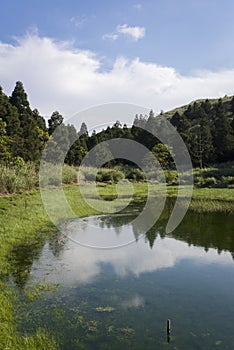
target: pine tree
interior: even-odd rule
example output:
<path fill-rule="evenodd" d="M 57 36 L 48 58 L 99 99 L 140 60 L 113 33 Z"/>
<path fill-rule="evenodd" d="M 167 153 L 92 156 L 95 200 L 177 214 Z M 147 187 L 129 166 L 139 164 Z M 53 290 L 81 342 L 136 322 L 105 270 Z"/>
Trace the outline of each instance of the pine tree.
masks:
<path fill-rule="evenodd" d="M 2 92 L 2 88 L 0 86 L 0 117 L 6 124 L 6 131 L 8 136 L 10 140 L 10 153 L 12 157 L 19 156 L 20 156 L 22 151 L 23 145 L 22 129 L 21 128 L 17 108 L 11 105 L 10 101 L 9 103 L 9 98 Z"/>
<path fill-rule="evenodd" d="M 201 147 L 201 166 L 202 168 L 204 164 L 210 163 L 213 159 L 214 150 L 212 136 L 210 127 L 210 123 L 207 115 L 205 112 L 205 110 L 201 109 L 200 124 Z"/>
<path fill-rule="evenodd" d="M 173 126 L 177 127 L 179 124 L 181 116 L 180 115 L 178 112 L 175 112 L 170 121 Z"/>
<path fill-rule="evenodd" d="M 210 128 L 210 123 L 207 114 L 205 113 L 205 109 L 201 107 L 200 110 L 200 118 L 199 123 L 192 127 L 191 131 L 193 131 L 193 135 L 191 143 L 192 146 L 190 151 L 192 156 L 193 162 L 195 166 L 199 166 L 201 168 L 205 165 L 211 163 L 213 159 L 214 149 L 212 140 L 212 136 Z"/>
<path fill-rule="evenodd" d="M 0 162 L 4 161 L 8 159 L 9 159 L 10 155 L 10 139 L 7 134 L 6 129 L 6 122 L 4 122 L 0 117 Z"/>
<path fill-rule="evenodd" d="M 96 146 L 98 144 L 98 140 L 97 135 L 95 130 L 93 130 L 91 137 L 88 138 L 87 142 L 87 146 L 89 150 Z"/>
<path fill-rule="evenodd" d="M 215 118 L 214 123 L 215 127 L 214 140 L 215 154 L 218 161 L 224 161 L 228 159 L 231 151 L 233 150 L 234 139 L 233 138 L 232 132 L 231 125 L 229 121 L 225 112 L 223 104 L 221 99 L 220 99 L 215 109 Z"/>
<path fill-rule="evenodd" d="M 76 140 L 78 139 L 78 135 L 76 130 L 74 126 L 75 125 L 67 125 L 66 127 L 68 134 L 68 138 L 70 145 L 70 147 L 65 159 L 65 162 L 70 165 L 77 165 L 76 158 Z"/>
<path fill-rule="evenodd" d="M 49 135 L 52 135 L 56 128 L 63 123 L 63 117 L 58 111 L 54 111 L 51 116 L 49 120 L 48 121 L 48 129 Z"/>
<path fill-rule="evenodd" d="M 85 122 L 82 122 L 80 129 L 80 134 L 87 136 L 88 136 L 88 130 L 87 126 Z"/>
<path fill-rule="evenodd" d="M 179 119 L 177 125 L 177 131 L 178 131 L 180 135 L 183 139 L 185 143 L 189 150 L 190 146 L 191 136 L 191 124 L 185 116 L 184 113 Z"/>
<path fill-rule="evenodd" d="M 32 115 L 34 119 L 35 120 L 38 127 L 45 132 L 47 132 L 47 129 L 45 119 L 40 115 L 38 110 L 36 109 L 35 108 L 32 112 Z"/>
<path fill-rule="evenodd" d="M 67 155 L 68 149 L 69 151 L 70 144 L 68 132 L 68 128 L 62 123 L 59 128 L 56 128 L 53 133 L 50 137 L 47 143 L 47 146 L 44 154 L 44 158 L 43 159 L 48 162 L 56 164 L 63 164 Z"/>
<path fill-rule="evenodd" d="M 17 108 L 20 122 L 21 130 L 22 128 L 23 146 L 20 154 L 26 161 L 30 160 L 34 161 L 39 159 L 40 157 L 42 147 L 42 143 L 38 136 L 40 133 L 37 127 L 37 123 L 33 116 L 33 113 L 30 107 L 29 100 L 28 102 L 27 96 L 22 83 L 18 81 L 15 87 L 9 100 L 11 104 Z"/>
<path fill-rule="evenodd" d="M 234 97 L 233 95 L 231 102 L 231 111 L 234 116 Z"/>

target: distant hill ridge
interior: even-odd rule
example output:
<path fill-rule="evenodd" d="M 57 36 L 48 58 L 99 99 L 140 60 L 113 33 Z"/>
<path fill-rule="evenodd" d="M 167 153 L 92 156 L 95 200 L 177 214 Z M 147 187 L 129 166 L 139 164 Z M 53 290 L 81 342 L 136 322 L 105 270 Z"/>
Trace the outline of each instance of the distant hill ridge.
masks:
<path fill-rule="evenodd" d="M 211 105 L 217 104 L 219 100 L 222 100 L 222 102 L 224 106 L 226 112 L 230 112 L 232 99 L 234 98 L 234 95 L 230 96 L 225 95 L 224 97 L 220 98 L 210 98 L 200 99 L 194 100 L 189 103 L 185 105 L 180 106 L 168 111 L 162 113 L 165 117 L 170 118 L 177 112 L 181 115 L 187 110 L 188 106 L 193 106 L 196 102 L 198 105 L 199 106 L 206 101 L 208 101 L 212 104 Z M 232 114 L 232 113 L 228 113 L 230 117 Z"/>

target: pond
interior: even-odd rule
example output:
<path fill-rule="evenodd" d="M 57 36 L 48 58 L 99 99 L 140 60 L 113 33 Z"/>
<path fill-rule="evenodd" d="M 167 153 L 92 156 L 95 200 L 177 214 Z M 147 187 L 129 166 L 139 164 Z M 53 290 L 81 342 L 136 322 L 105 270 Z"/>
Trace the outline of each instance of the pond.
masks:
<path fill-rule="evenodd" d="M 166 218 L 162 217 L 154 227 L 146 234 L 133 225 L 133 212 L 123 214 L 96 216 L 74 220 L 64 224 L 63 228 L 68 234 L 69 238 L 60 233 L 56 234 L 39 249 L 22 252 L 15 251 L 15 260 L 22 265 L 21 272 L 12 276 L 10 283 L 17 289 L 21 302 L 15 311 L 18 319 L 18 329 L 22 332 L 32 332 L 39 327 L 47 328 L 55 337 L 63 350 L 84 349 L 186 349 L 234 349 L 234 231 L 233 216 L 219 213 L 203 214 L 188 212 L 180 226 L 171 234 L 165 235 Z M 54 288 L 42 293 L 39 298 L 30 298 L 29 289 L 41 282 L 53 284 Z M 171 335 L 167 337 L 167 319 L 171 319 Z"/>

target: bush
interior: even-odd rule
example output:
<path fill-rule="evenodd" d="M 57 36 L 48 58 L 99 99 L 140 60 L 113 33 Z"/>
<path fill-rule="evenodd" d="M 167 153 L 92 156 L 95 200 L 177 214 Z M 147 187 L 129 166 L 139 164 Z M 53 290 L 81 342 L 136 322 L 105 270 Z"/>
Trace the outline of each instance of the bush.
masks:
<path fill-rule="evenodd" d="M 205 181 L 203 177 L 201 176 L 195 176 L 194 180 L 194 184 L 200 187 L 203 186 Z"/>
<path fill-rule="evenodd" d="M 177 185 L 178 183 L 178 176 L 177 171 L 176 171 L 170 170 L 172 171 L 165 171 L 165 175 L 166 181 L 168 185 Z"/>
<path fill-rule="evenodd" d="M 97 177 L 97 181 L 100 182 L 112 182 L 116 183 L 121 180 L 125 178 L 125 177 L 124 173 L 118 170 L 112 169 L 107 169 L 103 168 L 98 171 Z"/>
<path fill-rule="evenodd" d="M 81 173 L 80 177 L 83 177 L 85 181 L 96 181 L 96 169 L 92 167 L 80 167 L 79 170 Z"/>
<path fill-rule="evenodd" d="M 63 167 L 62 180 L 63 183 L 66 184 L 76 183 L 77 182 L 77 178 L 78 172 L 76 168 L 65 164 Z"/>
<path fill-rule="evenodd" d="M 217 179 L 213 177 L 208 177 L 204 179 L 204 181 L 203 186 L 206 187 L 212 187 L 216 185 L 217 185 Z"/>
<path fill-rule="evenodd" d="M 94 182 L 92 181 L 103 182 L 107 182 L 116 183 L 121 180 L 125 178 L 125 176 L 123 172 L 119 170 L 114 169 L 102 168 L 98 170 L 92 167 L 82 167 L 81 169 L 80 167 L 81 174 L 81 178 L 83 177 L 84 180 Z"/>
<path fill-rule="evenodd" d="M 144 181 L 146 180 L 146 176 L 144 172 L 141 170 L 137 168 L 132 168 L 127 171 L 126 178 L 130 180 L 140 181 Z"/>
<path fill-rule="evenodd" d="M 38 186 L 38 174 L 35 168 L 35 165 L 31 163 L 26 163 L 23 161 L 13 165 L 0 165 L 0 194 L 9 194 L 16 193 L 22 191 L 27 191 L 32 189 Z"/>
<path fill-rule="evenodd" d="M 123 172 L 116 170 L 115 172 L 114 170 L 113 177 L 113 181 L 116 183 L 119 181 L 123 180 L 124 178 L 125 180 L 125 176 Z"/>

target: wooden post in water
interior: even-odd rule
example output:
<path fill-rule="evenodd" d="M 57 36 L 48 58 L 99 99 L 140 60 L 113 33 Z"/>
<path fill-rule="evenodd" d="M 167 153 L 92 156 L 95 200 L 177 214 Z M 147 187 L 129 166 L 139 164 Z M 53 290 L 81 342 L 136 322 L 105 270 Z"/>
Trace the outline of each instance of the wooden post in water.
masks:
<path fill-rule="evenodd" d="M 170 336 L 171 328 L 171 322 L 169 318 L 167 321 L 167 335 Z"/>

